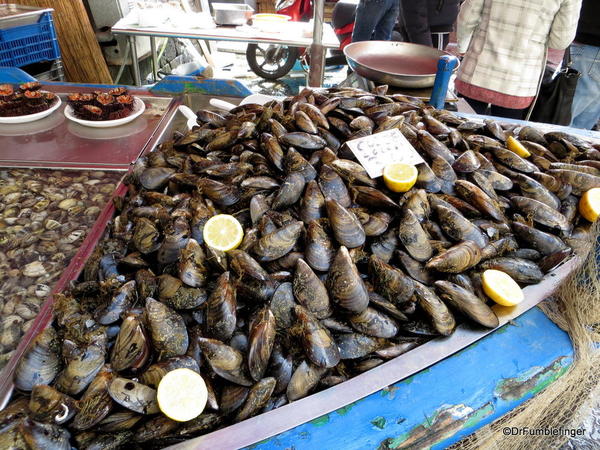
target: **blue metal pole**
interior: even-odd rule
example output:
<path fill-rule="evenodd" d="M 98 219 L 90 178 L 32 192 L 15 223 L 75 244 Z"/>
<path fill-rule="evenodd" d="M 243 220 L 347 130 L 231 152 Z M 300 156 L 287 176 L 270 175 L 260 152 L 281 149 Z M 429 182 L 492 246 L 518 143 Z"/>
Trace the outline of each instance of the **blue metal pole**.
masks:
<path fill-rule="evenodd" d="M 458 66 L 458 60 L 456 57 L 449 55 L 445 55 L 439 58 L 436 76 L 429 104 L 434 107 L 440 109 L 444 107 L 449 81 L 454 69 Z"/>

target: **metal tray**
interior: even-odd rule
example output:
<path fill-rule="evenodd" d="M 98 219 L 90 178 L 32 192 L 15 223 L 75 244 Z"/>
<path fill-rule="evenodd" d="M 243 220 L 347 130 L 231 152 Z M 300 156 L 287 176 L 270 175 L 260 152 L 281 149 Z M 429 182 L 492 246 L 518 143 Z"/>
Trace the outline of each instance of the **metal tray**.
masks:
<path fill-rule="evenodd" d="M 48 117 L 26 124 L 0 124 L 0 167 L 34 167 L 80 169 L 94 168 L 108 170 L 127 170 L 131 162 L 135 161 L 143 149 L 154 143 L 155 131 L 168 122 L 175 112 L 178 104 L 173 98 L 157 96 L 140 89 L 130 89 L 130 93 L 143 100 L 146 105 L 145 112 L 129 124 L 107 129 L 92 129 L 67 120 L 64 114 L 66 103 L 66 95 L 73 92 L 89 93 L 99 88 L 79 85 L 59 85 L 50 84 L 43 85 L 42 89 L 54 92 L 61 97 L 63 104 L 60 108 Z"/>
<path fill-rule="evenodd" d="M 373 81 L 398 87 L 413 88 L 428 88 L 433 86 L 435 79 L 438 61 L 440 57 L 449 53 L 422 45 L 402 42 L 384 41 L 364 41 L 352 43 L 344 48 L 344 53 L 350 67 L 361 76 Z M 423 71 L 413 69 L 419 65 L 423 66 Z"/>
<path fill-rule="evenodd" d="M 254 12 L 254 9 L 245 3 L 240 4 L 226 3 L 214 3 L 212 4 L 214 15 L 214 20 L 217 25 L 243 25 L 248 21 Z"/>
<path fill-rule="evenodd" d="M 437 338 L 345 382 L 276 409 L 227 427 L 170 447 L 174 449 L 237 448 L 246 447 L 283 432 L 347 405 L 408 377 L 454 354 L 496 330 L 476 328 L 468 324 L 461 324 L 451 336 Z M 545 276 L 541 282 L 524 288 L 525 301 L 514 307 L 493 306 L 498 317 L 500 327 L 527 311 L 549 296 L 580 266 L 586 255 L 574 255 Z M 108 223 L 115 211 L 113 203 L 109 201 L 80 250 L 57 284 L 55 292 L 59 292 L 72 280 L 77 279 L 86 261 L 101 238 Z M 12 391 L 12 374 L 19 358 L 33 337 L 51 323 L 52 317 L 52 299 L 48 298 L 35 322 L 21 343 L 15 355 L 0 376 L 0 409 L 8 402 Z M 158 133 L 154 146 L 144 148 L 143 154 L 153 150 L 156 145 L 169 139 L 173 131 L 183 129 L 187 120 L 178 111 Z M 186 98 L 186 103 L 194 109 L 207 106 L 209 96 L 191 95 Z M 114 196 L 124 196 L 128 188 L 121 183 L 115 191 Z"/>

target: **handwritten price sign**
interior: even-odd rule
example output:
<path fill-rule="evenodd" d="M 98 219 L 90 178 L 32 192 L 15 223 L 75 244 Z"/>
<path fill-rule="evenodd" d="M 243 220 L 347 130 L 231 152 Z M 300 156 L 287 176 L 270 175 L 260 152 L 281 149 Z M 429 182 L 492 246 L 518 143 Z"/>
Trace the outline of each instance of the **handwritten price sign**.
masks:
<path fill-rule="evenodd" d="M 353 140 L 346 143 L 372 179 L 382 175 L 384 167 L 392 163 L 403 163 L 412 165 L 416 165 L 425 162 L 419 154 L 398 129 L 392 129 L 361 138 Z"/>

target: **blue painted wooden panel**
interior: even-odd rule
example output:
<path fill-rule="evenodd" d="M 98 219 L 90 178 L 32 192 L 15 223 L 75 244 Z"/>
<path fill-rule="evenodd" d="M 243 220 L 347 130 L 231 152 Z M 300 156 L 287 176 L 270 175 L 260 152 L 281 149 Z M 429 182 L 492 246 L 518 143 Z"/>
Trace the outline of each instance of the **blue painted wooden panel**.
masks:
<path fill-rule="evenodd" d="M 204 79 L 187 76 L 181 76 L 169 75 L 149 89 L 156 94 L 168 94 L 170 95 L 188 93 L 193 93 L 217 96 L 236 97 L 245 97 L 253 93 L 239 81 L 231 79 Z"/>
<path fill-rule="evenodd" d="M 329 449 L 402 448 L 412 444 L 418 447 L 444 448 L 504 414 L 534 395 L 564 373 L 572 362 L 573 349 L 567 334 L 550 321 L 538 308 L 534 308 L 511 323 L 453 356 L 409 378 L 336 411 L 249 447 L 253 449 Z"/>

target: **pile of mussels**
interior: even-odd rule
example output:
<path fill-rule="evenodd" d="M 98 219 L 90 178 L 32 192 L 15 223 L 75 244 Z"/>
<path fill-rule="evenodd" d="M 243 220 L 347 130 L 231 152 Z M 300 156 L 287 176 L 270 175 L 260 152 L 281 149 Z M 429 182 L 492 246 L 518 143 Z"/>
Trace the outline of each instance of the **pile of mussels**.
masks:
<path fill-rule="evenodd" d="M 561 132 L 541 133 L 532 127 L 472 122 L 401 95 L 385 95 L 385 87 L 371 93 L 351 89 L 305 90 L 296 97 L 264 105 L 243 105 L 224 115 L 199 110 L 198 127 L 137 161 L 128 177 L 129 193 L 116 203 L 117 213 L 102 241 L 84 269 L 83 279 L 55 299 L 55 321 L 35 339 L 18 366 L 14 378 L 19 394 L 0 416 L 0 447 L 7 445 L 95 448 L 156 447 L 184 440 L 273 409 L 349 379 L 440 335 L 450 335 L 458 323 L 469 322 L 474 326 L 497 327 L 498 320 L 482 290 L 480 272 L 495 268 L 510 274 L 521 285 L 534 284 L 589 237 L 590 225 L 577 214 L 578 197 L 591 187 L 600 187 L 600 151 L 581 139 Z M 381 181 L 371 179 L 343 143 L 391 128 L 398 128 L 428 162 L 420 165 L 417 185 L 404 195 L 388 192 Z M 156 399 L 157 385 L 166 372 L 183 366 L 199 372 L 205 380 L 210 394 L 205 413 L 187 423 L 176 423 L 160 413 Z M 246 231 L 240 247 L 224 254 L 203 243 L 203 224 L 216 213 L 234 214 Z M 525 160 L 506 148 L 505 138 L 515 134 L 533 155 Z"/>

